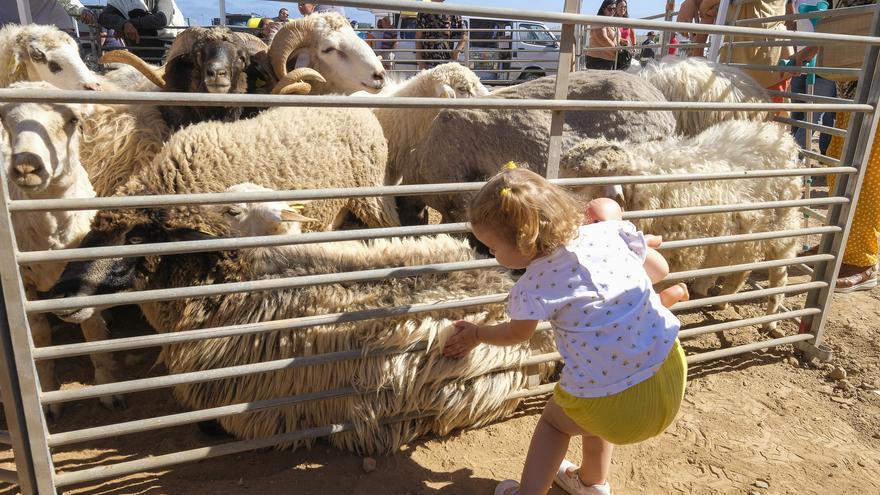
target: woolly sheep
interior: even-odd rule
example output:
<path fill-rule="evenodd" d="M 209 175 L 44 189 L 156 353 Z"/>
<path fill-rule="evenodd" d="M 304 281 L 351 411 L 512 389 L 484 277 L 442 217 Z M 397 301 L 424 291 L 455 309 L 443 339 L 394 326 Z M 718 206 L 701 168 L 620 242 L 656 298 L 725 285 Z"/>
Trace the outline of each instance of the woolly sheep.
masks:
<path fill-rule="evenodd" d="M 371 93 L 379 92 L 384 87 L 386 74 L 380 60 L 365 41 L 359 38 L 345 17 L 334 11 L 309 15 L 285 24 L 274 37 L 268 52 L 270 64 L 279 82 L 274 93 L 283 93 L 287 84 L 300 84 L 301 77 L 291 67 L 310 67 L 322 75 L 326 81 L 313 81 L 309 88 L 312 94 L 348 94 L 364 90 Z"/>
<path fill-rule="evenodd" d="M 750 76 L 737 68 L 708 61 L 702 58 L 691 58 L 665 57 L 661 62 L 650 61 L 647 66 L 637 71 L 637 74 L 660 90 L 668 101 L 738 103 L 766 103 L 770 101 L 767 92 Z M 675 110 L 676 132 L 686 136 L 695 136 L 715 124 L 733 119 L 742 120 L 767 121 L 769 117 L 769 112 L 739 111 L 693 111 Z"/>
<path fill-rule="evenodd" d="M 3 158 L 8 161 L 7 180 L 12 199 L 94 198 L 95 193 L 87 173 L 79 161 L 79 138 L 81 122 L 92 109 L 91 105 L 63 104 L 8 103 L 0 105 L 0 114 L 5 128 Z M 19 249 L 24 251 L 75 248 L 88 231 L 95 210 L 66 211 L 59 210 L 43 212 L 19 212 L 13 216 L 13 225 Z M 28 299 L 36 299 L 37 291 L 47 291 L 54 285 L 63 268 L 63 263 L 27 265 L 22 271 Z M 114 382 L 115 364 L 111 355 L 104 353 L 90 355 L 94 367 L 96 384 Z M 38 347 L 51 345 L 51 330 L 45 314 L 28 315 L 34 343 Z M 86 341 L 103 340 L 107 334 L 106 323 L 99 312 L 80 323 Z M 42 386 L 47 391 L 57 387 L 53 360 L 37 362 Z M 10 86 L 16 89 L 54 89 L 50 84 L 43 82 L 21 82 Z M 121 396 L 101 397 L 101 403 L 108 407 L 121 406 L 124 402 Z M 62 404 L 53 404 L 48 411 L 56 417 L 60 414 Z"/>
<path fill-rule="evenodd" d="M 685 174 L 689 173 L 742 172 L 766 169 L 795 168 L 797 164 L 797 145 L 784 127 L 769 123 L 733 120 L 713 126 L 695 137 L 677 137 L 634 145 L 602 139 L 589 139 L 563 155 L 560 168 L 560 177 L 581 177 Z M 774 177 L 732 181 L 702 181 L 644 184 L 626 184 L 622 186 L 627 210 L 642 210 L 799 199 L 802 193 L 798 177 Z M 667 241 L 799 228 L 799 214 L 793 207 L 706 215 L 647 218 L 634 221 L 640 230 L 660 235 Z M 797 242 L 793 237 L 757 242 L 736 242 L 664 251 L 671 270 L 677 271 L 792 258 L 796 256 Z M 741 289 L 748 275 L 745 271 L 728 276 L 723 283 L 721 294 L 733 294 Z M 787 283 L 787 269 L 782 267 L 769 269 L 769 287 L 781 287 Z M 693 293 L 703 297 L 714 284 L 716 276 L 696 280 Z M 589 186 L 575 189 L 586 198 L 601 197 L 607 188 L 603 186 Z M 771 296 L 766 308 L 769 315 L 777 312 L 783 296 Z M 775 328 L 776 322 L 764 326 L 769 329 Z"/>
<path fill-rule="evenodd" d="M 330 440 L 337 447 L 368 454 L 391 451 L 414 438 L 431 433 L 444 434 L 455 428 L 483 425 L 511 413 L 518 402 L 504 400 L 511 393 L 526 387 L 527 377 L 520 371 L 496 371 L 514 366 L 529 355 L 526 345 L 506 348 L 481 346 L 467 359 L 453 360 L 442 358 L 442 347 L 453 320 L 496 321 L 503 317 L 503 306 L 497 304 L 431 313 L 421 313 L 188 343 L 164 348 L 163 361 L 171 374 L 324 353 L 390 347 L 411 349 L 427 342 L 427 350 L 410 352 L 397 356 L 372 356 L 342 362 L 195 384 L 174 389 L 175 397 L 187 408 L 197 409 L 355 386 L 359 394 L 221 418 L 222 427 L 239 438 L 255 438 L 353 420 L 358 426 L 356 431 L 333 436 Z M 199 285 L 270 278 L 304 276 L 395 266 L 467 261 L 475 258 L 465 242 L 443 235 L 434 237 L 286 246 L 276 249 L 275 272 L 267 275 L 259 260 L 251 258 L 254 249 L 134 259 L 132 265 L 121 259 L 103 263 L 70 263 L 59 285 L 93 276 L 99 292 Z M 507 291 L 514 282 L 507 272 L 494 269 L 419 274 L 384 280 L 313 285 L 296 288 L 141 304 L 142 310 L 153 327 L 166 332 L 312 316 L 332 315 L 384 306 L 404 306 Z M 223 231 L 222 221 L 209 211 L 191 210 L 171 213 L 154 210 L 98 212 L 90 240 L 131 239 L 152 242 L 193 239 L 194 229 Z M 436 412 L 436 418 L 381 424 L 377 419 L 418 412 Z M 554 343 L 544 331 L 530 345 L 537 352 L 550 352 Z M 312 442 L 304 439 L 280 447 L 297 447 Z M 553 367 L 545 364 L 540 373 L 545 379 Z M 123 278 L 111 274 L 132 274 Z"/>
<path fill-rule="evenodd" d="M 17 81 L 46 81 L 61 89 L 98 90 L 101 85 L 99 77 L 90 70 L 81 59 L 76 41 L 70 36 L 54 26 L 46 25 L 26 25 L 8 24 L 0 28 L 0 88 L 7 87 Z"/>
<path fill-rule="evenodd" d="M 548 155 L 551 112 L 542 110 L 465 109 L 451 108 L 440 111 L 414 155 L 412 164 L 403 170 L 403 184 L 418 184 L 471 182 L 489 179 L 507 161 L 532 164 L 536 172 L 544 174 Z M 618 110 L 612 111 L 566 111 L 563 138 L 563 151 L 569 150 L 586 138 L 604 137 L 636 143 L 662 139 L 674 134 L 675 122 L 672 113 L 664 111 L 653 112 Z M 569 99 L 632 101 L 665 101 L 663 95 L 649 83 L 638 77 L 617 71 L 587 71 L 573 73 L 570 78 Z M 445 222 L 466 221 L 467 195 L 448 193 L 421 197 L 406 197 L 410 206 L 401 207 L 401 217 L 410 218 L 409 212 L 420 211 L 424 203 L 441 213 Z M 553 99 L 555 91 L 555 77 L 545 77 L 493 92 L 488 98 L 525 99 Z"/>

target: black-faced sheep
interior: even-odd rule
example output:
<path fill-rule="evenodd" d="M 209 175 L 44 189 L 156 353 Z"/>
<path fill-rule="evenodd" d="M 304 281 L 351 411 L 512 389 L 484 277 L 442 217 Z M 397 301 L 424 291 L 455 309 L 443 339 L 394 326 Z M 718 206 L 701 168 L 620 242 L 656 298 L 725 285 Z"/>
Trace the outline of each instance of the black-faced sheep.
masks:
<path fill-rule="evenodd" d="M 2 155 L 8 164 L 7 177 L 11 199 L 93 198 L 95 193 L 86 171 L 79 161 L 80 129 L 83 120 L 92 109 L 91 105 L 20 103 L 0 104 L 0 118 L 6 131 Z M 25 251 L 60 249 L 77 247 L 82 238 L 89 230 L 95 210 L 66 211 L 61 210 L 44 212 L 18 212 L 13 215 L 13 226 L 19 249 Z M 22 271 L 28 299 L 36 299 L 37 291 L 48 291 L 55 283 L 65 265 L 58 263 L 27 265 Z M 29 321 L 35 346 L 52 345 L 51 329 L 45 314 L 29 315 Z M 114 382 L 115 363 L 109 354 L 96 354 L 91 356 L 97 383 Z M 107 325 L 99 312 L 80 323 L 85 339 L 92 341 L 106 339 Z M 57 386 L 54 371 L 54 360 L 37 362 L 42 388 L 53 391 Z M 51 84 L 26 82 L 11 85 L 16 89 L 55 89 Z M 122 396 L 102 397 L 101 402 L 108 407 L 122 405 Z M 50 412 L 57 417 L 60 412 L 60 403 L 50 406 Z"/>
<path fill-rule="evenodd" d="M 694 137 L 674 137 L 665 140 L 635 144 L 590 138 L 562 156 L 560 177 L 582 177 L 686 174 L 796 168 L 798 147 L 786 129 L 773 123 L 732 120 L 714 126 Z M 643 210 L 800 199 L 802 192 L 799 177 L 772 177 L 731 181 L 702 181 L 622 185 L 626 209 Z M 704 215 L 659 217 L 634 220 L 640 230 L 661 235 L 668 241 L 799 228 L 800 217 L 796 208 L 777 208 Z M 784 238 L 757 242 L 739 242 L 664 251 L 672 271 L 695 269 L 791 258 L 796 256 L 797 238 Z M 737 293 L 746 281 L 748 271 L 727 276 L 720 294 Z M 787 268 L 769 269 L 769 287 L 781 287 L 787 283 Z M 704 297 L 718 277 L 707 277 L 695 281 L 693 293 Z M 605 195 L 606 186 L 586 186 L 575 190 L 588 199 Z M 783 295 L 771 296 L 767 306 L 767 314 L 777 313 Z M 765 325 L 768 329 L 775 328 L 776 322 Z"/>
<path fill-rule="evenodd" d="M 0 88 L 7 87 L 15 81 L 46 81 L 61 89 L 98 90 L 101 85 L 100 78 L 87 67 L 80 57 L 76 41 L 70 36 L 54 26 L 8 24 L 0 29 Z"/>
<path fill-rule="evenodd" d="M 402 184 L 411 184 L 471 182 L 485 180 L 493 176 L 506 161 L 531 164 L 537 173 L 544 174 L 549 148 L 551 112 L 542 110 L 464 109 L 453 108 L 441 110 L 416 151 L 412 165 L 404 168 Z M 611 111 L 566 111 L 563 138 L 563 151 L 569 150 L 586 138 L 603 137 L 635 143 L 663 139 L 674 134 L 675 121 L 671 111 L 650 112 L 621 110 Z M 569 99 L 633 101 L 666 101 L 660 91 L 642 78 L 616 71 L 596 71 L 589 70 L 571 74 Z M 425 203 L 438 211 L 446 221 L 466 221 L 467 195 L 449 193 L 421 197 L 407 196 L 408 211 L 420 211 Z M 553 99 L 555 90 L 555 77 L 545 77 L 493 92 L 488 98 L 523 99 Z M 402 211 L 401 216 L 407 218 L 413 217 Z"/>

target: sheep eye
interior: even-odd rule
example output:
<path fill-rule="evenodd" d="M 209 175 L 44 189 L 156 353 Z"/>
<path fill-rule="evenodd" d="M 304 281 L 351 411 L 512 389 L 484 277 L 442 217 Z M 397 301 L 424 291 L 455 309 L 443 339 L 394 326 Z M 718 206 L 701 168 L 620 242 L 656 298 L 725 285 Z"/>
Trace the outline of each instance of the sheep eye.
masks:
<path fill-rule="evenodd" d="M 129 244 L 139 244 L 143 242 L 143 237 L 137 236 L 130 236 L 127 240 Z"/>
<path fill-rule="evenodd" d="M 242 214 L 242 210 L 238 208 L 232 207 L 226 209 L 224 213 L 232 217 L 237 217 Z"/>
<path fill-rule="evenodd" d="M 51 61 L 48 63 L 48 67 L 50 71 L 50 72 L 55 73 L 62 72 L 62 68 L 57 62 Z"/>
<path fill-rule="evenodd" d="M 45 54 L 41 51 L 37 49 L 33 49 L 30 53 L 31 59 L 35 62 L 43 62 L 47 59 L 46 58 Z"/>
<path fill-rule="evenodd" d="M 68 119 L 67 123 L 70 125 L 75 125 L 79 123 L 79 118 L 76 116 L 72 116 L 72 117 Z"/>
<path fill-rule="evenodd" d="M 332 52 L 336 51 L 336 48 L 331 47 L 322 50 L 322 53 L 328 54 Z"/>

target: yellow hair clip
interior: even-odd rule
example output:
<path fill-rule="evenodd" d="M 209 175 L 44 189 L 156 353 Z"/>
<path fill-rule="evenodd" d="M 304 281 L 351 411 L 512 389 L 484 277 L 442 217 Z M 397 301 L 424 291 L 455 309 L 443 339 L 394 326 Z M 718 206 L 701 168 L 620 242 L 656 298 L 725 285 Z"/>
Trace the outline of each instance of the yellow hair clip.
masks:
<path fill-rule="evenodd" d="M 504 197 L 510 193 L 511 191 L 512 190 L 508 187 L 505 187 L 500 190 L 500 196 Z"/>
<path fill-rule="evenodd" d="M 509 161 L 504 165 L 504 169 L 511 170 L 517 169 L 518 167 L 513 161 Z"/>
<path fill-rule="evenodd" d="M 294 209 L 304 209 L 305 206 L 306 205 L 297 203 L 298 204 L 291 204 L 290 207 Z"/>

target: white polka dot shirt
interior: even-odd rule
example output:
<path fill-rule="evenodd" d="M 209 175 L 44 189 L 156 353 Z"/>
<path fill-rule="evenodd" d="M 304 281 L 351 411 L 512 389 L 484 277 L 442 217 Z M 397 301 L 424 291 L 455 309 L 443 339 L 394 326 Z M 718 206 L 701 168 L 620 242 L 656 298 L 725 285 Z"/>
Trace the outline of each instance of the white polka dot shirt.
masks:
<path fill-rule="evenodd" d="M 565 362 L 560 384 L 565 391 L 577 397 L 602 397 L 620 392 L 652 376 L 660 367 L 674 343 L 680 324 L 673 314 L 662 306 L 643 267 L 647 248 L 644 237 L 632 223 L 623 221 L 606 221 L 580 227 L 577 237 L 566 246 L 545 257 L 534 260 L 511 290 L 508 306 L 509 318 L 516 320 L 544 320 L 552 323 L 556 345 Z"/>

